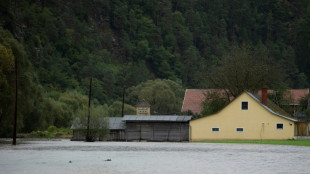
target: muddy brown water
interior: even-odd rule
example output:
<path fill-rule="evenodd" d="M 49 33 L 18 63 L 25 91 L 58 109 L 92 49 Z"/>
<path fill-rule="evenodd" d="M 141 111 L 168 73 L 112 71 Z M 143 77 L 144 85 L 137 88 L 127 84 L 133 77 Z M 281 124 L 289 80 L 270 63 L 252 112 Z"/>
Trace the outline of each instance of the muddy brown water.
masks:
<path fill-rule="evenodd" d="M 272 145 L 250 144 L 225 144 L 193 143 L 143 142 L 93 142 L 91 143 L 66 140 L 38 141 L 20 140 L 18 146 L 13 146 L 8 143 L 0 143 L 0 173 L 6 174 L 35 173 L 33 174 L 50 173 L 62 173 L 66 174 L 81 173 L 133 174 L 182 174 L 227 173 L 279 173 L 283 174 L 300 173 L 310 174 L 310 147 Z M 1 140 L 4 142 L 9 140 Z"/>

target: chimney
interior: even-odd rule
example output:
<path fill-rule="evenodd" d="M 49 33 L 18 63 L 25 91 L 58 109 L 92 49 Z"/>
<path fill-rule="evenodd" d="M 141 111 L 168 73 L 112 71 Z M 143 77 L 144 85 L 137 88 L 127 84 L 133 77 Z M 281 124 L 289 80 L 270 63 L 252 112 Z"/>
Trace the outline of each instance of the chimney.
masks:
<path fill-rule="evenodd" d="M 265 105 L 267 105 L 267 88 L 262 88 L 262 103 Z"/>

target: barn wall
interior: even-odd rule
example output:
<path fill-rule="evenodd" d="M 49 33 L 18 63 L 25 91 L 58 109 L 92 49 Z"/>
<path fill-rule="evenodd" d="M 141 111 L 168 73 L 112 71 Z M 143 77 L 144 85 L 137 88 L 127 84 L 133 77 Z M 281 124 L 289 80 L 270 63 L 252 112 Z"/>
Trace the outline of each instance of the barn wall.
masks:
<path fill-rule="evenodd" d="M 188 123 L 176 122 L 169 123 L 147 122 L 127 122 L 126 125 L 126 140 L 131 141 L 135 140 L 156 141 L 188 141 L 189 139 L 189 125 Z"/>
<path fill-rule="evenodd" d="M 77 129 L 79 130 L 73 130 L 73 138 L 72 136 L 71 141 L 84 141 L 85 139 L 85 130 L 81 130 Z"/>
<path fill-rule="evenodd" d="M 110 130 L 109 134 L 104 137 L 102 137 L 98 135 L 96 139 L 96 141 L 124 141 L 125 139 L 125 131 L 123 130 Z M 72 136 L 71 141 L 85 141 L 86 134 L 86 130 L 73 130 L 73 138 Z"/>
<path fill-rule="evenodd" d="M 110 130 L 109 135 L 107 137 L 107 141 L 124 141 L 125 139 L 125 134 L 124 130 Z"/>

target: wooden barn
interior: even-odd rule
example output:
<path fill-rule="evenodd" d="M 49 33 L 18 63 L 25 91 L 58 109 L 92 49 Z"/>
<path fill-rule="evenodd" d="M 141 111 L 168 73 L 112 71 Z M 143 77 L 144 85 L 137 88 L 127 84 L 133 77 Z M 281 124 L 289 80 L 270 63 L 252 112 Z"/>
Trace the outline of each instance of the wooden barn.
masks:
<path fill-rule="evenodd" d="M 121 120 L 124 118 L 120 117 L 110 117 L 109 120 L 109 134 L 107 138 L 108 141 L 124 141 L 125 139 L 125 123 Z"/>
<path fill-rule="evenodd" d="M 98 134 L 96 140 L 103 141 L 124 141 L 125 139 L 125 125 L 123 121 L 121 120 L 124 118 L 120 117 L 110 117 L 109 120 L 109 133 L 107 136 L 103 137 L 102 137 L 99 135 Z M 86 127 L 81 124 L 77 125 L 72 125 L 71 128 L 73 131 L 73 137 L 70 139 L 73 141 L 85 141 L 86 135 Z"/>
<path fill-rule="evenodd" d="M 191 120 L 191 116 L 172 116 L 168 115 L 154 116 L 156 115 L 148 116 L 125 115 L 123 119 L 126 125 L 125 133 L 127 141 L 189 141 L 189 121 Z"/>
<path fill-rule="evenodd" d="M 73 135 L 71 139 L 71 141 L 85 141 L 86 134 L 85 133 L 86 128 L 77 127 L 73 126 L 71 126 L 72 132 L 73 130 Z"/>

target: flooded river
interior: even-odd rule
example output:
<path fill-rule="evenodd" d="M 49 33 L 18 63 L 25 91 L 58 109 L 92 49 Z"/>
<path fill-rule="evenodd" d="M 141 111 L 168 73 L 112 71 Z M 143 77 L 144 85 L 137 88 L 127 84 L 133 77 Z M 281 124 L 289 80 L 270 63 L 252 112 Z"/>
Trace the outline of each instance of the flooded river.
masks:
<path fill-rule="evenodd" d="M 134 142 L 95 142 L 91 143 L 83 142 L 74 142 L 69 140 L 37 141 L 27 141 L 23 140 L 16 146 L 4 143 L 0 144 L 0 173 L 7 174 L 33 173 L 34 174 L 48 173 L 79 174 L 93 173 L 116 174 L 182 174 L 229 173 L 279 173 L 284 174 L 299 173 L 310 174 L 310 147 L 244 144 L 225 144 L 191 143 L 174 143 Z"/>

